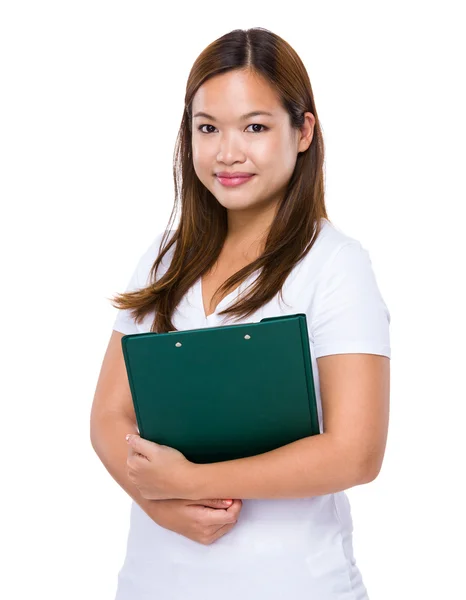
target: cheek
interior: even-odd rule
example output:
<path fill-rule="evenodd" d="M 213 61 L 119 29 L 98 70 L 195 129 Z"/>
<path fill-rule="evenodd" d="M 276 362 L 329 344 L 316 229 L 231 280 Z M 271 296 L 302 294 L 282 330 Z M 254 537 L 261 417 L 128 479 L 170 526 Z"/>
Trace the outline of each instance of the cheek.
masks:
<path fill-rule="evenodd" d="M 194 170 L 198 178 L 205 184 L 211 174 L 212 168 L 212 161 L 207 159 L 204 155 L 197 150 L 193 150 L 193 164 Z"/>
<path fill-rule="evenodd" d="M 193 158 L 193 161 L 195 165 L 199 163 L 201 161 L 202 157 L 202 153 L 200 150 L 198 145 L 196 144 L 197 145 L 192 145 L 191 149 Z"/>
<path fill-rule="evenodd" d="M 270 137 L 264 136 L 263 137 L 254 139 L 249 143 L 245 149 L 245 151 L 249 159 L 257 166 L 259 171 L 264 170 L 274 169 L 276 164 L 281 164 L 284 150 L 284 144 L 277 137 L 268 136 Z"/>
<path fill-rule="evenodd" d="M 269 163 L 280 178 L 284 174 L 288 174 L 289 177 L 293 171 L 297 158 L 297 152 L 296 148 L 290 140 L 284 136 L 274 140 L 274 143 L 267 149 L 268 153 L 267 155 Z"/>
<path fill-rule="evenodd" d="M 258 145 L 252 149 L 248 155 L 248 157 L 256 169 L 260 176 L 261 176 L 269 181 L 280 179 L 280 174 L 284 169 L 286 162 L 281 150 L 278 145 L 262 144 L 262 146 Z"/>
<path fill-rule="evenodd" d="M 192 152 L 193 160 L 194 167 L 198 176 L 205 177 L 211 174 L 212 168 L 212 163 L 213 159 L 211 153 L 208 152 L 207 149 L 198 145 L 192 148 Z"/>

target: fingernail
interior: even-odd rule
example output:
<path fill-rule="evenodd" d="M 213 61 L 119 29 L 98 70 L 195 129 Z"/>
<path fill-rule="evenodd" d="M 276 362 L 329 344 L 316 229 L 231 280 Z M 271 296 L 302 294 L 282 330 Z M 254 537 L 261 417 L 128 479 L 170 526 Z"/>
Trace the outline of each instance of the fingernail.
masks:
<path fill-rule="evenodd" d="M 223 500 L 223 503 L 226 504 L 231 504 L 232 500 Z"/>
<path fill-rule="evenodd" d="M 128 443 L 131 434 L 127 434 L 126 436 L 126 440 Z"/>

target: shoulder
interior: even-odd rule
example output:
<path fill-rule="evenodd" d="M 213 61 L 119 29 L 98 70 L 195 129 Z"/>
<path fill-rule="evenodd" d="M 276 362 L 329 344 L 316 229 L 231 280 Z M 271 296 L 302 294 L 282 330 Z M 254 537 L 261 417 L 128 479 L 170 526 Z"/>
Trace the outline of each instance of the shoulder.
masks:
<path fill-rule="evenodd" d="M 317 289 L 329 288 L 333 291 L 337 285 L 341 286 L 342 291 L 346 293 L 357 286 L 361 289 L 377 288 L 376 280 L 369 252 L 359 240 L 347 234 L 325 219 L 319 236 L 310 254 L 315 250 L 314 256 L 311 260 L 312 264 L 313 280 Z"/>
<path fill-rule="evenodd" d="M 329 267 L 338 254 L 349 257 L 349 261 L 353 257 L 357 258 L 358 254 L 365 250 L 362 246 L 359 240 L 347 234 L 327 219 L 321 219 L 321 230 L 313 247 L 310 253 L 312 259 L 319 271 L 324 270 L 324 267 Z"/>
<path fill-rule="evenodd" d="M 146 249 L 140 257 L 137 266 L 138 279 L 141 285 L 147 285 L 151 269 L 162 248 L 162 242 L 164 241 L 166 230 L 159 230 L 150 242 Z M 173 253 L 173 249 L 172 247 L 164 258 L 157 272 L 157 279 L 168 269 L 170 257 Z M 169 241 L 176 230 L 169 230 L 167 241 Z"/>
<path fill-rule="evenodd" d="M 330 269 L 339 269 L 339 262 L 342 258 L 345 259 L 347 264 L 350 260 L 356 262 L 360 261 L 364 250 L 359 241 L 341 230 L 327 219 L 321 218 L 321 228 L 313 245 L 301 261 L 297 269 L 295 280 L 306 288 L 311 295 L 317 284 L 323 278 L 330 273 Z"/>
<path fill-rule="evenodd" d="M 327 223 L 322 230 L 322 236 L 316 244 L 315 266 L 309 285 L 311 290 L 307 312 L 309 320 L 311 337 L 315 346 L 316 355 L 356 352 L 382 354 L 390 357 L 389 325 L 391 320 L 390 313 L 379 288 L 373 268 L 369 253 L 358 240 L 342 232 L 334 226 Z"/>

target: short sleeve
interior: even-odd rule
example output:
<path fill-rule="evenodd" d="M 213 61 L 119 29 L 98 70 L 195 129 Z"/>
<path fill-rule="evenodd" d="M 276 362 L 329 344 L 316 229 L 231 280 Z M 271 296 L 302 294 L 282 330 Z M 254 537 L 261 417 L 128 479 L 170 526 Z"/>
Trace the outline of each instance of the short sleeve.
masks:
<path fill-rule="evenodd" d="M 366 353 L 383 355 L 391 358 L 389 327 L 391 316 L 379 290 L 368 251 L 364 249 L 357 240 L 342 245 L 323 267 L 316 285 L 315 294 L 308 311 L 310 335 L 316 358 L 327 355 L 346 353 Z"/>
<path fill-rule="evenodd" d="M 158 254 L 163 234 L 163 232 L 157 235 L 145 252 L 141 255 L 124 291 L 126 292 L 138 290 L 147 285 L 149 273 L 152 266 Z M 131 334 L 140 332 L 137 325 L 132 316 L 130 309 L 119 309 L 113 324 L 113 329 L 124 334 Z"/>
<path fill-rule="evenodd" d="M 127 309 L 118 309 L 117 315 L 113 325 L 113 330 L 126 334 L 138 333 L 139 331 L 135 322 L 131 315 L 131 311 Z M 140 262 L 134 271 L 124 291 L 126 292 L 135 290 L 140 288 L 138 274 Z"/>

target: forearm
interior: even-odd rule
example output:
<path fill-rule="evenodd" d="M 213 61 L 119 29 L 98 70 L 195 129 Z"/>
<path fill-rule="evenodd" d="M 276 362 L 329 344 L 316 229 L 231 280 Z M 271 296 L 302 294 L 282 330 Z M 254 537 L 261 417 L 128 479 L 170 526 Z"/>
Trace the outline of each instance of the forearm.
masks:
<path fill-rule="evenodd" d="M 150 507 L 150 517 L 153 518 L 156 500 L 152 500 L 142 497 L 139 490 L 131 481 L 128 476 L 126 462 L 128 454 L 128 448 L 125 436 L 129 433 L 138 433 L 136 425 L 131 419 L 122 415 L 114 415 L 108 414 L 104 416 L 92 417 L 91 422 L 90 436 L 93 448 L 103 464 L 112 477 L 135 502 L 147 513 Z"/>
<path fill-rule="evenodd" d="M 304 438 L 282 447 L 256 456 L 222 462 L 196 465 L 196 488 L 193 493 L 193 500 L 209 497 L 249 499 L 295 498 L 310 497 L 337 492 L 367 482 L 368 478 L 365 471 L 345 448 L 337 443 L 329 434 L 325 433 Z"/>

